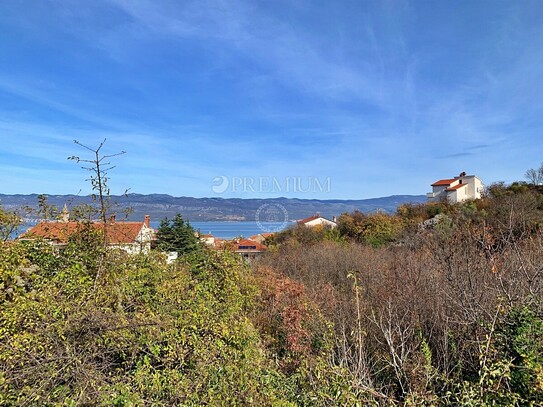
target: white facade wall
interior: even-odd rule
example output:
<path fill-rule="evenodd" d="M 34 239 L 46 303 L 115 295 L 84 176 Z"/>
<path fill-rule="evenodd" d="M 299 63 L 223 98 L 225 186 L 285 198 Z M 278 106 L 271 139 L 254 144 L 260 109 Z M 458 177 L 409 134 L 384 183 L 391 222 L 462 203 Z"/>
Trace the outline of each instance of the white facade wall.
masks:
<path fill-rule="evenodd" d="M 458 202 L 457 196 L 457 192 L 455 189 L 454 191 L 450 191 L 446 192 L 446 197 L 449 203 L 454 204 Z"/>
<path fill-rule="evenodd" d="M 167 264 L 171 264 L 177 260 L 178 256 L 178 252 L 174 251 L 175 252 L 168 252 L 167 255 Z"/>
<path fill-rule="evenodd" d="M 432 193 L 430 193 L 428 197 L 431 202 L 435 202 L 439 201 L 445 197 L 447 193 L 446 192 L 446 188 L 447 190 L 448 186 L 433 186 L 432 189 L 433 187 Z"/>
<path fill-rule="evenodd" d="M 129 254 L 147 253 L 151 250 L 151 246 L 150 242 L 146 243 L 136 243 L 114 244 L 110 244 L 109 247 L 121 249 Z"/>
<path fill-rule="evenodd" d="M 215 237 L 213 236 L 203 236 L 205 237 L 200 237 L 200 240 L 205 244 L 210 246 L 214 246 L 215 244 Z"/>
<path fill-rule="evenodd" d="M 481 180 L 477 177 L 475 177 L 473 179 L 473 183 L 474 191 L 473 193 L 474 199 L 479 199 L 481 198 L 484 191 L 484 185 Z"/>
<path fill-rule="evenodd" d="M 456 190 L 457 200 L 457 202 L 461 202 L 465 200 L 469 199 L 469 195 L 468 190 L 469 192 L 469 186 L 464 186 L 466 187 L 462 187 Z"/>
<path fill-rule="evenodd" d="M 467 192 L 464 200 L 467 199 L 480 199 L 484 188 L 482 181 L 478 177 L 474 176 L 465 176 L 460 178 L 463 183 L 467 184 Z"/>
<path fill-rule="evenodd" d="M 313 227 L 319 225 L 327 226 L 333 228 L 334 228 L 338 225 L 335 222 L 327 220 L 327 219 L 321 217 L 307 222 L 304 224 L 309 227 Z"/>
<path fill-rule="evenodd" d="M 450 203 L 454 204 L 466 200 L 468 196 L 467 192 L 468 190 L 468 186 L 466 186 L 455 190 L 449 191 L 447 191 L 447 198 Z"/>
<path fill-rule="evenodd" d="M 151 247 L 151 243 L 154 234 L 154 230 L 145 224 L 143 224 L 142 228 L 138 234 L 136 238 L 136 242 L 133 246 L 139 247 L 139 251 L 136 248 L 136 252 L 143 252 L 146 253 L 150 251 Z"/>

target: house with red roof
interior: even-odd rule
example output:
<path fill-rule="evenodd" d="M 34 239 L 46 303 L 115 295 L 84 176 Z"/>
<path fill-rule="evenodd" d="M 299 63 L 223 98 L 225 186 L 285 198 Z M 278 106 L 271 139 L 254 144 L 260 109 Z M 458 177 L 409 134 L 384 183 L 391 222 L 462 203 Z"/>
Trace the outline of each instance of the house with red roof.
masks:
<path fill-rule="evenodd" d="M 113 215 L 105 226 L 103 222 L 94 221 L 87 224 L 77 221 L 70 221 L 65 217 L 58 221 L 44 221 L 39 223 L 30 229 L 18 238 L 20 240 L 30 240 L 40 238 L 47 240 L 55 247 L 62 248 L 67 245 L 69 237 L 74 234 L 83 230 L 87 225 L 100 233 L 105 233 L 107 245 L 110 247 L 119 248 L 129 253 L 148 252 L 151 248 L 151 243 L 155 236 L 155 231 L 150 226 L 150 215 L 145 215 L 143 222 L 116 221 Z"/>
<path fill-rule="evenodd" d="M 429 202 L 447 201 L 452 204 L 465 201 L 467 200 L 480 199 L 484 188 L 482 181 L 476 175 L 467 175 L 463 171 L 459 176 L 451 178 L 438 180 L 432 184 L 432 192 L 426 194 Z"/>
<path fill-rule="evenodd" d="M 327 219 L 323 217 L 319 214 L 315 214 L 315 215 L 309 217 L 301 220 L 296 221 L 299 225 L 303 225 L 309 227 L 314 227 L 320 225 L 326 227 L 334 228 L 337 227 L 337 223 L 335 222 L 335 218 L 332 220 Z"/>
<path fill-rule="evenodd" d="M 245 259 L 250 260 L 255 258 L 261 255 L 266 252 L 267 248 L 266 246 L 256 241 L 248 239 L 242 239 L 234 242 L 233 250 L 237 253 L 241 255 Z"/>

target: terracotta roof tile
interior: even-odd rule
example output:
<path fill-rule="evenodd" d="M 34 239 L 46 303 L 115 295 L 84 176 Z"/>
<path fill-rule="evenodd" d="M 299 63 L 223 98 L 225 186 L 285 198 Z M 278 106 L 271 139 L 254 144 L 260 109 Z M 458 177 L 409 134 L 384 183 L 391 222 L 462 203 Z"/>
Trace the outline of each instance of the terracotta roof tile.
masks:
<path fill-rule="evenodd" d="M 452 179 L 445 179 L 439 180 L 432 184 L 430 185 L 433 186 L 447 186 L 451 184 L 455 181 L 458 180 L 454 178 Z"/>
<path fill-rule="evenodd" d="M 107 237 L 108 243 L 114 244 L 125 243 L 132 243 L 136 242 L 138 235 L 144 226 L 144 222 L 117 222 L 107 226 Z M 101 224 L 101 228 L 103 231 L 103 225 Z"/>
<path fill-rule="evenodd" d="M 41 237 L 55 242 L 56 243 L 66 243 L 69 236 L 83 229 L 84 228 L 84 224 L 77 222 L 42 222 L 30 228 L 30 229 L 18 238 L 23 239 L 29 239 Z"/>
<path fill-rule="evenodd" d="M 26 239 L 40 237 L 54 241 L 56 243 L 67 243 L 69 236 L 83 229 L 85 223 L 71 221 L 69 222 L 42 222 L 31 228 L 19 238 Z M 144 226 L 144 222 L 116 222 L 107 225 L 107 240 L 109 244 L 119 244 L 132 243 L 136 242 L 137 237 Z M 103 232 L 104 227 L 103 223 L 97 222 L 93 222 L 89 225 L 96 230 Z"/>
<path fill-rule="evenodd" d="M 297 223 L 304 224 L 319 218 L 321 218 L 321 216 L 317 214 L 312 216 L 311 216 L 307 218 L 300 220 L 297 221 Z"/>
<path fill-rule="evenodd" d="M 235 243 L 234 248 L 235 251 L 266 251 L 267 247 L 253 240 L 248 239 L 244 239 Z M 240 247 L 250 247 L 241 249 Z"/>
<path fill-rule="evenodd" d="M 468 185 L 466 184 L 457 184 L 457 185 L 447 188 L 446 191 L 453 191 L 461 188 L 462 187 Z"/>

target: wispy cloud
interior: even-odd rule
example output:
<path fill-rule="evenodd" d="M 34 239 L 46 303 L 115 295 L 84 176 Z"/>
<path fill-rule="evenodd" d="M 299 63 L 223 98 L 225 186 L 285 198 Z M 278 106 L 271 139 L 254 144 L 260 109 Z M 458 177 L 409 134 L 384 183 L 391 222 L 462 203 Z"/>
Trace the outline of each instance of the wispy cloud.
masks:
<path fill-rule="evenodd" d="M 458 153 L 448 154 L 440 156 L 437 157 L 439 158 L 454 158 L 465 157 L 473 155 L 472 153 L 464 152 L 460 153 Z"/>
<path fill-rule="evenodd" d="M 128 150 L 116 179 L 139 192 L 152 190 L 204 195 L 213 176 L 306 174 L 318 176 L 337 172 L 341 189 L 337 195 L 356 197 L 425 190 L 428 179 L 463 170 L 474 171 L 486 178 L 506 179 L 510 172 L 523 173 L 526 167 L 537 165 L 543 152 L 539 140 L 543 127 L 543 22 L 538 4 L 501 3 L 491 6 L 481 2 L 439 3 L 432 7 L 408 1 L 317 3 L 310 1 L 253 2 L 241 0 L 201 1 L 101 0 L 91 3 L 55 0 L 29 10 L 18 4 L 0 5 L 0 22 L 6 33 L 0 40 L 9 62 L 0 66 L 0 132 L 19 143 L 0 146 L 4 166 L 18 167 L 17 161 L 36 160 L 36 165 L 66 171 L 65 156 L 73 154 L 72 138 L 92 144 L 108 137 L 108 148 Z M 410 183 L 404 180 L 408 168 Z"/>
<path fill-rule="evenodd" d="M 397 83 L 395 78 L 387 77 L 380 46 L 370 22 L 366 22 L 366 31 L 357 44 L 366 56 L 355 62 L 333 54 L 343 54 L 330 48 L 338 45 L 321 37 L 317 41 L 301 28 L 288 23 L 281 17 L 263 13 L 255 3 L 236 1 L 221 2 L 211 1 L 190 1 L 177 8 L 173 3 L 160 3 L 143 0 L 134 1 L 112 0 L 112 3 L 130 15 L 136 23 L 148 30 L 149 35 L 159 35 L 200 40 L 215 41 L 218 46 L 226 46 L 240 57 L 246 58 L 272 73 L 271 80 L 279 80 L 286 86 L 296 86 L 301 90 L 328 99 L 339 100 L 356 98 L 384 109 L 405 90 L 404 81 L 409 82 L 409 73 L 401 75 Z M 350 52 L 353 44 L 344 42 L 345 52 Z M 362 46 L 367 39 L 370 45 Z M 381 61 L 376 66 L 374 60 Z M 390 89 L 391 85 L 397 89 Z"/>

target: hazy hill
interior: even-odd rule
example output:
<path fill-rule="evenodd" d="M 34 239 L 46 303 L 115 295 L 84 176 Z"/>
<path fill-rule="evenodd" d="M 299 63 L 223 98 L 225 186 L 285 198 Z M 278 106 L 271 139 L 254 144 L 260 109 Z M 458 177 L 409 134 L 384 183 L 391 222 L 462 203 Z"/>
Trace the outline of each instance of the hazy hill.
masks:
<path fill-rule="evenodd" d="M 399 195 L 359 200 L 329 200 L 286 198 L 250 199 L 228 198 L 207 198 L 175 197 L 164 194 L 129 194 L 125 196 L 113 196 L 112 200 L 118 203 L 120 208 L 132 207 L 131 219 L 141 219 L 145 214 L 149 214 L 155 220 L 173 216 L 177 213 L 181 213 L 184 218 L 194 221 L 237 220 L 246 221 L 254 221 L 259 208 L 281 210 L 281 217 L 286 212 L 289 220 L 301 219 L 317 213 L 330 218 L 347 211 L 360 210 L 364 212 L 372 212 L 378 210 L 383 210 L 387 212 L 394 212 L 399 205 L 406 203 L 418 203 L 426 201 L 426 197 L 422 195 Z M 38 203 L 37 194 L 21 195 L 8 195 L 0 194 L 0 203 L 4 209 L 16 209 L 25 206 L 36 208 Z M 73 205 L 93 202 L 89 196 L 62 195 L 48 195 L 48 204 L 62 208 L 64 204 Z"/>

